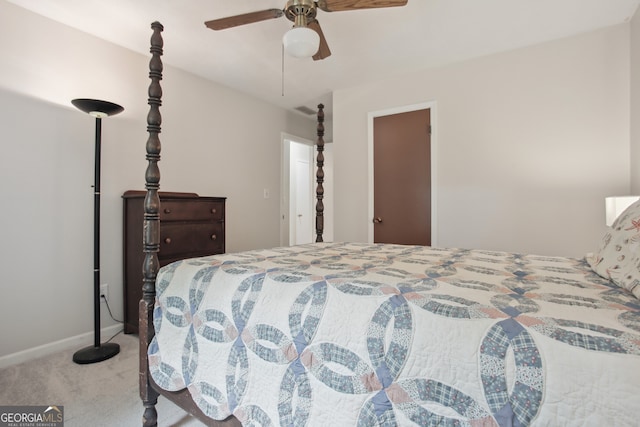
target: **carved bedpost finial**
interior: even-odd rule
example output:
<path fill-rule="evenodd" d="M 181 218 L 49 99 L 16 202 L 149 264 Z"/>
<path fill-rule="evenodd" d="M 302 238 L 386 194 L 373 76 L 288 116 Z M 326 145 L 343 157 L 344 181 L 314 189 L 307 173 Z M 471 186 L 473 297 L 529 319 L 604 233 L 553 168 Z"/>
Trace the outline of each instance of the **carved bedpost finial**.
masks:
<path fill-rule="evenodd" d="M 323 242 L 324 218 L 324 207 L 323 202 L 324 190 L 323 186 L 324 178 L 324 173 L 323 169 L 324 163 L 324 142 L 323 138 L 324 134 L 324 104 L 318 104 L 317 121 L 317 139 L 316 143 L 317 149 L 317 167 L 316 178 L 317 182 L 316 195 L 317 200 L 316 207 L 316 242 Z"/>

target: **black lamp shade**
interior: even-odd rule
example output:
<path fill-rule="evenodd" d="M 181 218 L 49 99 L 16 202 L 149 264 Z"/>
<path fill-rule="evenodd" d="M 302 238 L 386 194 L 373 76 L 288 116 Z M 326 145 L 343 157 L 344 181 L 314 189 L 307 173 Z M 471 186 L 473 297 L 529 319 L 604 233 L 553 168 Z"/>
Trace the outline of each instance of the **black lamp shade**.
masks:
<path fill-rule="evenodd" d="M 80 110 L 84 112 L 92 115 L 98 117 L 104 117 L 114 115 L 120 113 L 125 109 L 123 107 L 117 104 L 106 101 L 93 99 L 87 99 L 83 98 L 81 99 L 75 99 L 71 101 L 74 106 Z"/>

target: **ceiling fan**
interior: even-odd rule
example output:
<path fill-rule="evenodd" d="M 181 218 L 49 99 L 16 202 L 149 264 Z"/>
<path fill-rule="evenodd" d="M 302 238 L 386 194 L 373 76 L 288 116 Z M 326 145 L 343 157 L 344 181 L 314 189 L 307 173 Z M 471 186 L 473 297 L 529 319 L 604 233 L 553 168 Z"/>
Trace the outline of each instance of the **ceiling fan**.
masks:
<path fill-rule="evenodd" d="M 278 18 L 284 16 L 295 24 L 293 28 L 283 36 L 283 41 L 286 51 L 293 56 L 302 57 L 312 56 L 314 60 L 323 60 L 332 54 L 316 17 L 317 9 L 327 12 L 345 11 L 363 9 L 394 7 L 407 5 L 407 0 L 288 0 L 283 10 L 273 8 L 261 11 L 247 13 L 204 22 L 207 27 L 214 30 L 220 30 L 261 21 Z"/>

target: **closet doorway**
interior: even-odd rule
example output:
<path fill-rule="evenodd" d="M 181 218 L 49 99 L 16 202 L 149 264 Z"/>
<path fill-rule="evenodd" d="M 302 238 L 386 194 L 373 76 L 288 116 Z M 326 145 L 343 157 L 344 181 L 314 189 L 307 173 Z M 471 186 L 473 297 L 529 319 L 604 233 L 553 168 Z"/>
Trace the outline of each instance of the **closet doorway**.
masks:
<path fill-rule="evenodd" d="M 428 105 L 402 111 L 384 111 L 370 116 L 372 140 L 370 149 L 372 154 L 371 164 L 372 174 L 371 181 L 372 197 L 370 237 L 374 243 L 386 243 L 428 245 L 434 244 L 432 229 L 434 208 L 433 204 L 432 131 L 432 106 Z"/>
<path fill-rule="evenodd" d="M 314 200 L 312 196 L 313 188 L 313 156 L 314 146 L 293 141 L 290 141 L 290 185 L 289 198 L 290 202 L 289 207 L 290 218 L 289 225 L 290 229 L 289 244 L 293 245 L 306 244 L 314 241 L 315 208 L 313 204 Z"/>
<path fill-rule="evenodd" d="M 288 246 L 314 242 L 315 230 L 315 193 L 313 185 L 314 181 L 314 146 L 311 141 L 290 135 L 283 135 L 282 144 L 282 155 L 281 204 L 281 245 Z"/>

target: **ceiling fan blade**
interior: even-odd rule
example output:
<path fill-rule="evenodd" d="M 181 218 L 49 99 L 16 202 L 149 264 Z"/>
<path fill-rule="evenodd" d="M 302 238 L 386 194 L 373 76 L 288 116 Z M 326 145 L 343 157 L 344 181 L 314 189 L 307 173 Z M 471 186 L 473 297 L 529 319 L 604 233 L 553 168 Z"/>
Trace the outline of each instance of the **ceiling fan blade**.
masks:
<path fill-rule="evenodd" d="M 326 12 L 343 11 L 363 9 L 374 8 L 380 8 L 404 6 L 406 5 L 408 0 L 317 0 L 317 7 Z"/>
<path fill-rule="evenodd" d="M 328 45 L 325 37 L 319 23 L 316 19 L 314 19 L 308 22 L 307 26 L 318 33 L 320 40 L 318 51 L 316 53 L 313 57 L 314 60 L 321 60 L 326 58 L 330 56 L 331 52 Z"/>
<path fill-rule="evenodd" d="M 233 16 L 214 20 L 206 21 L 204 25 L 213 30 L 221 30 L 233 27 L 257 22 L 265 20 L 279 18 L 285 13 L 279 9 L 269 9 L 264 11 L 252 12 Z"/>

